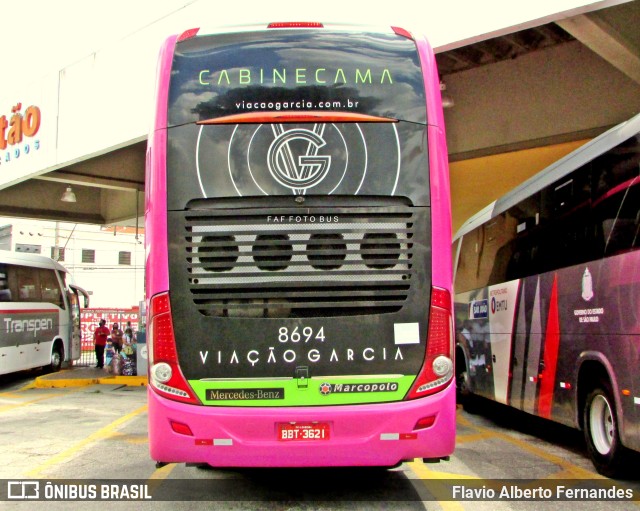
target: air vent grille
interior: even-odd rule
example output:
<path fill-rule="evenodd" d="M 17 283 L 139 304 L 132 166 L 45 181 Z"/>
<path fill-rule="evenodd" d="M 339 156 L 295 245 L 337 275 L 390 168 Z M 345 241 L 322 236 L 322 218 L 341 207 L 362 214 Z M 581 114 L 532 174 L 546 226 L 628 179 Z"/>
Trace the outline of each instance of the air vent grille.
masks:
<path fill-rule="evenodd" d="M 399 311 L 403 307 L 409 294 L 414 273 L 416 213 L 414 208 L 405 205 L 396 207 L 366 208 L 348 208 L 337 214 L 333 211 L 307 211 L 303 216 L 298 209 L 281 209 L 265 213 L 264 209 L 231 209 L 191 210 L 186 213 L 184 229 L 186 278 L 192 298 L 201 314 L 213 316 L 244 317 L 312 317 L 375 314 Z"/>

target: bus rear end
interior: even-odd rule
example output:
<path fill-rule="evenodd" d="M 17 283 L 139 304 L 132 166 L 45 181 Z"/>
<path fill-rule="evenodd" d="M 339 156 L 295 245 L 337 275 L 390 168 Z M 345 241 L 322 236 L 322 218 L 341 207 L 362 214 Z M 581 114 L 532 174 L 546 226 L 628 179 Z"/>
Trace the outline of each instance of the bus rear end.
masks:
<path fill-rule="evenodd" d="M 398 28 L 356 30 L 312 24 L 210 34 L 199 29 L 168 39 L 161 51 L 155 127 L 149 139 L 146 218 L 149 355 L 149 428 L 151 457 L 158 462 L 206 463 L 215 466 L 388 466 L 416 458 L 443 459 L 453 452 L 455 432 L 451 298 L 450 215 L 447 157 L 435 60 L 427 43 Z"/>

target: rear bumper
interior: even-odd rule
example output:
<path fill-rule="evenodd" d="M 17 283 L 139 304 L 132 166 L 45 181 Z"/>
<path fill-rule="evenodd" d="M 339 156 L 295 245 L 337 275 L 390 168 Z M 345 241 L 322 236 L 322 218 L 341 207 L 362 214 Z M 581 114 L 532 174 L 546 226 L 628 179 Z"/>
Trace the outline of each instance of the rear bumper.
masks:
<path fill-rule="evenodd" d="M 455 385 L 451 384 L 448 388 L 438 394 L 417 400 L 383 404 L 315 407 L 265 408 L 240 408 L 194 406 L 168 400 L 158 396 L 152 389 L 148 389 L 150 453 L 153 460 L 160 462 L 203 463 L 220 467 L 386 466 L 392 466 L 400 462 L 417 458 L 438 458 L 448 456 L 453 452 L 455 440 Z M 314 421 L 330 423 L 330 440 L 282 441 L 277 439 L 277 423 L 290 422 L 310 422 Z M 417 420 L 435 415 L 434 425 L 424 429 L 414 430 Z M 194 436 L 175 432 L 171 425 L 172 421 L 188 426 Z"/>

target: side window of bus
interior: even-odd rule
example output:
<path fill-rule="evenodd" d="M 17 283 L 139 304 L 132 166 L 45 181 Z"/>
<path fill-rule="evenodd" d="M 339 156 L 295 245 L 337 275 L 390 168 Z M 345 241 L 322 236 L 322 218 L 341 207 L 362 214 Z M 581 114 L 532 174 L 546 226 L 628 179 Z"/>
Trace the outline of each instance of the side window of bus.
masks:
<path fill-rule="evenodd" d="M 9 283 L 9 278 L 7 265 L 3 264 L 0 264 L 0 302 L 8 302 L 12 301 L 12 295 Z"/>
<path fill-rule="evenodd" d="M 640 247 L 640 137 L 636 136 L 626 141 L 605 155 L 593 160 L 593 215 L 598 251 L 597 255 L 601 257 L 612 255 Z"/>
<path fill-rule="evenodd" d="M 17 279 L 18 301 L 25 301 L 29 302 L 40 301 L 41 296 L 38 281 L 38 274 L 37 269 L 23 266 L 15 266 L 14 269 Z"/>
<path fill-rule="evenodd" d="M 483 286 L 496 284 L 511 279 L 508 275 L 508 269 L 512 260 L 515 248 L 514 243 L 516 233 L 517 221 L 508 211 L 493 218 L 484 225 L 484 230 L 485 244 L 481 254 L 480 267 L 480 281 Z"/>
<path fill-rule="evenodd" d="M 594 239 L 591 217 L 591 182 L 590 175 L 591 165 L 587 164 L 560 180 L 546 187 L 541 193 L 541 216 L 540 223 L 545 235 L 541 237 L 540 243 L 542 271 L 574 265 L 592 259 L 594 251 L 593 243 Z"/>
<path fill-rule="evenodd" d="M 41 296 L 43 301 L 52 303 L 64 309 L 64 304 L 62 292 L 55 271 L 46 269 L 39 269 L 39 280 Z"/>
<path fill-rule="evenodd" d="M 540 195 L 535 193 L 533 196 L 525 199 L 507 211 L 507 216 L 510 220 L 509 227 L 512 231 L 513 238 L 509 241 L 510 247 L 507 251 L 509 258 L 504 268 L 504 280 L 509 281 L 538 273 L 540 262 L 539 239 Z"/>
<path fill-rule="evenodd" d="M 478 288 L 482 285 L 478 283 L 479 265 L 479 259 L 482 248 L 482 226 L 464 235 L 461 242 L 460 253 L 456 269 L 455 286 L 456 292 L 464 292 Z"/>

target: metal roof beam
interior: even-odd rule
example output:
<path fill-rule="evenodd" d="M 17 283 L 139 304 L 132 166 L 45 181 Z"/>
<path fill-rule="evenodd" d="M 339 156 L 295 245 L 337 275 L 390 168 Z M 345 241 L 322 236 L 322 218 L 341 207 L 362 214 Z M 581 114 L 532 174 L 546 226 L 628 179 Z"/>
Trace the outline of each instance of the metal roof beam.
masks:
<path fill-rule="evenodd" d="M 640 50 L 613 27 L 595 14 L 585 14 L 562 20 L 556 21 L 558 25 L 582 43 L 637 83 L 640 83 Z"/>

